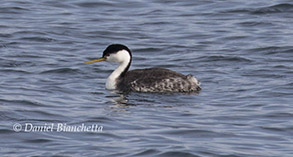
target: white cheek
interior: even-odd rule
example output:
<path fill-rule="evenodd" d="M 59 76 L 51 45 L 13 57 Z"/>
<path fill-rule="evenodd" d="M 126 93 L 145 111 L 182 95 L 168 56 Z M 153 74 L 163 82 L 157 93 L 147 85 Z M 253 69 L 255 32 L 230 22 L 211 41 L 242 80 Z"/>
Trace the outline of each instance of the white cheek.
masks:
<path fill-rule="evenodd" d="M 115 54 L 113 54 L 109 56 L 108 55 L 107 60 L 109 62 L 119 62 L 117 58 L 117 55 Z"/>

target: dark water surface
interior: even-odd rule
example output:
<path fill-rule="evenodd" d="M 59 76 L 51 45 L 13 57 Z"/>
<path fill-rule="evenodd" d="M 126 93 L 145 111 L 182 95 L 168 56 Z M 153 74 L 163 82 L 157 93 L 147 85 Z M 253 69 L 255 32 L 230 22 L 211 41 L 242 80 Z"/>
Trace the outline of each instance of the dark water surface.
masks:
<path fill-rule="evenodd" d="M 143 0 L 111 1 L 68 0 L 64 1 L 52 0 L 3 0 L 0 6 L 0 137 L 0 156 L 168 156 L 224 156 L 247 157 L 251 156 L 276 157 L 293 157 L 293 2 L 289 0 L 246 0 L 240 1 L 212 0 L 184 1 Z M 84 64 L 84 61 L 100 57 L 104 49 L 111 43 L 121 43 L 127 45 L 133 52 L 133 63 L 131 68 L 163 67 L 183 73 L 195 75 L 202 82 L 202 92 L 198 95 L 133 93 L 124 96 L 120 96 L 105 89 L 105 80 L 116 65 L 108 63 Z M 57 124 L 72 126 L 84 126 L 98 125 L 102 131 L 76 131 L 68 132 L 57 130 Z M 53 126 L 53 130 L 24 130 L 31 125 L 36 126 Z"/>

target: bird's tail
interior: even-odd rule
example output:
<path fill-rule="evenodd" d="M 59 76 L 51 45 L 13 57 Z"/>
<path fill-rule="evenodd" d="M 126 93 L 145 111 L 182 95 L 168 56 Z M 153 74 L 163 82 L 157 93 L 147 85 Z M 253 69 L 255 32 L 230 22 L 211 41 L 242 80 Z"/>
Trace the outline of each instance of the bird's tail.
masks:
<path fill-rule="evenodd" d="M 193 83 L 197 85 L 198 86 L 200 86 L 200 83 L 193 75 L 189 74 L 188 73 L 187 78 L 188 80 Z"/>

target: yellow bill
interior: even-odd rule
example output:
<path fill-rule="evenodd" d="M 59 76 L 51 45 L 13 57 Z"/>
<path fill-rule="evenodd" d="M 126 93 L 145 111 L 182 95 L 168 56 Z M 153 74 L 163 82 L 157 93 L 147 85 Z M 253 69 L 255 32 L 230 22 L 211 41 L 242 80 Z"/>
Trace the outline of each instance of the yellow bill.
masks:
<path fill-rule="evenodd" d="M 88 61 L 83 62 L 85 63 L 92 63 L 96 62 L 105 61 L 107 59 L 105 58 L 101 58 L 97 59 Z"/>

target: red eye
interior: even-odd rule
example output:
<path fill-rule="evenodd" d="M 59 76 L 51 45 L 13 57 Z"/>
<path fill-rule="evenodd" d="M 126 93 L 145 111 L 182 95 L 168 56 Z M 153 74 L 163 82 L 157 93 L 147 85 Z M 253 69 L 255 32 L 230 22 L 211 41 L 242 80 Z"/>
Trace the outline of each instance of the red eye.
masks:
<path fill-rule="evenodd" d="M 110 54 L 106 54 L 107 57 L 111 55 Z"/>

